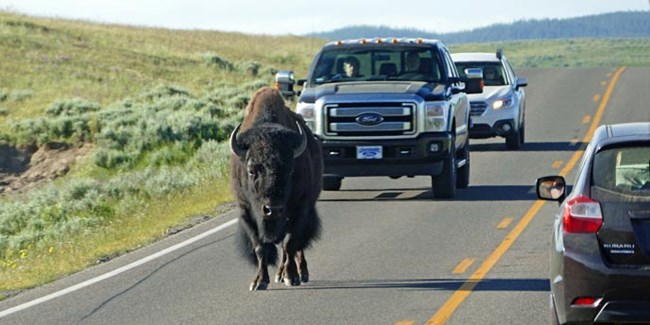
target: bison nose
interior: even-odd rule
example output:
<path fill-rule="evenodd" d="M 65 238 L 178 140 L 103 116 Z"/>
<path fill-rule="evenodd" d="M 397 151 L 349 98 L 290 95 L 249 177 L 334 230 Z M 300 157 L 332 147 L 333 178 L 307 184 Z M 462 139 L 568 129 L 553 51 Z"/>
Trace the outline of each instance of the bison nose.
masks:
<path fill-rule="evenodd" d="M 282 211 L 282 206 L 272 206 L 264 205 L 262 208 L 264 216 L 269 217 L 276 217 L 280 215 Z"/>

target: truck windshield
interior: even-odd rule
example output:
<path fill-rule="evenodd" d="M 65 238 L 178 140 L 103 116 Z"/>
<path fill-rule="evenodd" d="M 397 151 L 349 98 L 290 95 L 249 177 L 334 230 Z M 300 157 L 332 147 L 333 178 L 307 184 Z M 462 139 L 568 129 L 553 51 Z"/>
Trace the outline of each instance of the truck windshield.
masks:
<path fill-rule="evenodd" d="M 413 47 L 391 47 L 385 46 L 377 48 L 369 48 L 365 46 L 361 48 L 349 47 L 335 48 L 323 51 L 318 59 L 310 77 L 310 84 L 315 85 L 337 82 L 364 81 L 392 80 L 413 81 L 423 81 L 431 83 L 439 82 L 444 74 L 435 51 L 431 48 Z"/>

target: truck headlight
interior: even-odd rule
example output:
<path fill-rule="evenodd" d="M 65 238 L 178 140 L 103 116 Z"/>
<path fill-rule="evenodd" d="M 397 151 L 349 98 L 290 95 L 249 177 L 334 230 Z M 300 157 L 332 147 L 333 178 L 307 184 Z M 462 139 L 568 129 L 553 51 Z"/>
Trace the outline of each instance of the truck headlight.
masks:
<path fill-rule="evenodd" d="M 305 103 L 303 102 L 299 102 L 296 108 L 296 112 L 302 116 L 306 123 L 309 128 L 314 132 L 316 131 L 315 128 L 315 113 L 314 104 Z"/>
<path fill-rule="evenodd" d="M 446 104 L 441 102 L 426 102 L 425 105 L 425 131 L 445 131 L 447 126 L 447 114 L 448 110 Z"/>
<path fill-rule="evenodd" d="M 504 98 L 498 99 L 493 102 L 492 105 L 493 109 L 497 110 L 511 106 L 513 102 L 512 97 L 506 97 Z"/>

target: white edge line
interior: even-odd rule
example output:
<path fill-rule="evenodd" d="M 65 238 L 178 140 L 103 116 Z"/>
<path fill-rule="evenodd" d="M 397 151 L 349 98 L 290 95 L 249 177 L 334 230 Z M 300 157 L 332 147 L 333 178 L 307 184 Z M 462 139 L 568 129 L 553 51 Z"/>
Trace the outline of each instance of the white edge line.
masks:
<path fill-rule="evenodd" d="M 211 235 L 228 227 L 236 223 L 238 219 L 233 219 L 210 230 L 172 246 L 134 262 L 104 274 L 45 296 L 17 306 L 5 310 L 0 313 L 0 318 L 4 317 L 17 312 L 59 297 L 86 287 L 112 277 L 156 259 Z"/>

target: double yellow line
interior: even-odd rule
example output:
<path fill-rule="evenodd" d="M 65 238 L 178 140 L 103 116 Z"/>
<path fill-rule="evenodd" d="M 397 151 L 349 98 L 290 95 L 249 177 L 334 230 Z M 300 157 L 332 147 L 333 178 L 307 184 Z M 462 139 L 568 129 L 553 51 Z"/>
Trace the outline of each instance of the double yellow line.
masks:
<path fill-rule="evenodd" d="M 481 265 L 452 295 L 445 303 L 424 325 L 436 325 L 446 323 L 451 316 L 460 305 L 470 294 L 473 290 L 512 245 L 525 229 L 541 208 L 546 201 L 537 200 L 518 223 L 498 246 L 486 259 Z M 612 92 L 620 76 L 625 69 L 624 67 L 618 69 L 612 78 L 600 103 L 588 131 L 583 140 L 584 143 L 588 143 L 599 124 Z M 561 176 L 566 176 L 573 168 L 582 155 L 584 149 L 584 145 L 576 151 L 560 173 Z"/>

